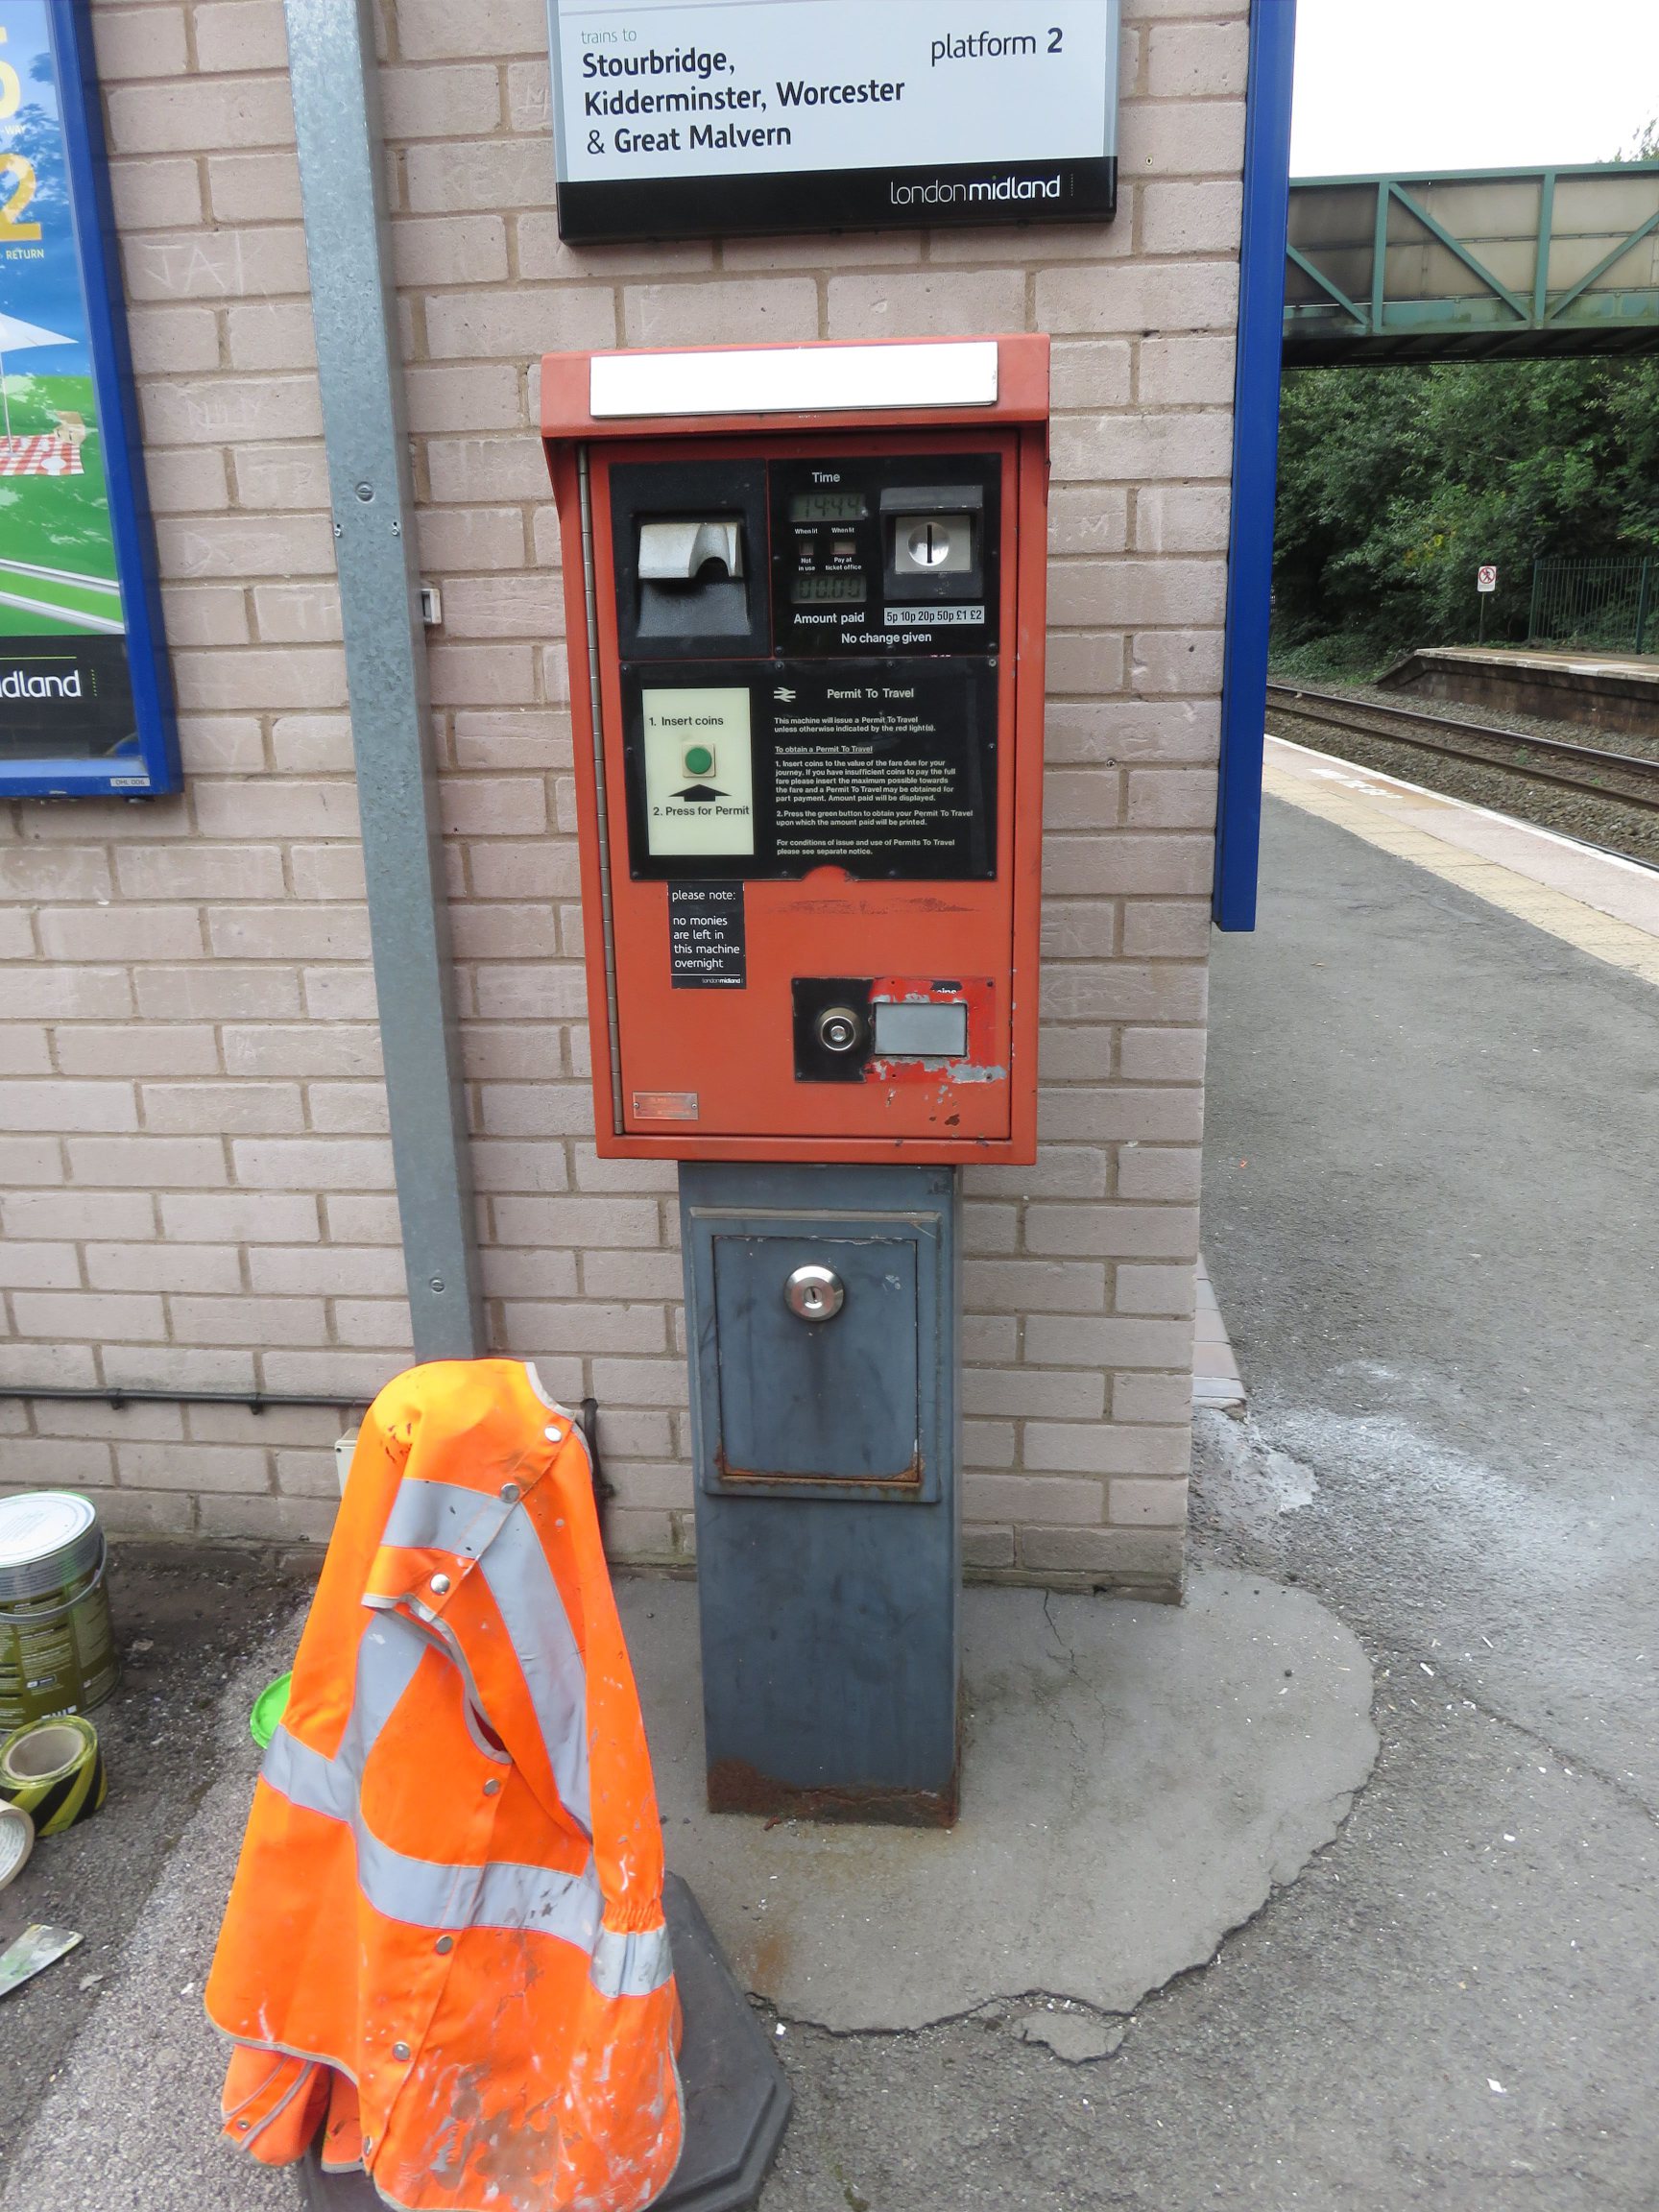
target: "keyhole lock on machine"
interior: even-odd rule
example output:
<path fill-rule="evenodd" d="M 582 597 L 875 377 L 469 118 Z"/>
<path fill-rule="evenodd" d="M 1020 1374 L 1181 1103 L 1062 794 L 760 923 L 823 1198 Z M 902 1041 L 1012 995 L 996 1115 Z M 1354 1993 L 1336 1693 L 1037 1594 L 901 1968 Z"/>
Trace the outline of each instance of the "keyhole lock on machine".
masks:
<path fill-rule="evenodd" d="M 865 1042 L 867 1023 L 862 1015 L 854 1008 L 836 1005 L 825 1009 L 817 1019 L 817 1037 L 825 1049 L 834 1054 L 844 1054 L 858 1049 Z"/>
<path fill-rule="evenodd" d="M 833 1318 L 841 1310 L 846 1296 L 842 1279 L 831 1269 L 818 1263 L 807 1263 L 795 1268 L 787 1277 L 784 1287 L 784 1301 L 791 1312 L 804 1321 L 817 1322 Z"/>

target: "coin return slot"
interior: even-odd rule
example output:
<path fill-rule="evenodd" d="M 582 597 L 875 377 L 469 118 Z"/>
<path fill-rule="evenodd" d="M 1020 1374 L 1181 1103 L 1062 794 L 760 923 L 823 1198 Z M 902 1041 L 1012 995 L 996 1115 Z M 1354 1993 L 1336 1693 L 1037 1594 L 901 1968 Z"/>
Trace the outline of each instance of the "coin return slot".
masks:
<path fill-rule="evenodd" d="M 968 1008 L 961 1003 L 878 1002 L 874 1006 L 874 1049 L 876 1058 L 960 1059 L 966 1057 L 968 1046 Z"/>

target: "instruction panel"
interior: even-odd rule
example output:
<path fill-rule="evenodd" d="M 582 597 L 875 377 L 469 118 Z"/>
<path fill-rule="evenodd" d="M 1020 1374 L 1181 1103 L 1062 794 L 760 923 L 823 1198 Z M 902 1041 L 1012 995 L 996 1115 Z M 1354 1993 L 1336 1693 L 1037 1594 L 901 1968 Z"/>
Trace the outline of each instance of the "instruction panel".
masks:
<path fill-rule="evenodd" d="M 754 849 L 749 692 L 746 687 L 646 688 L 640 699 L 650 850 L 655 854 L 750 854 Z"/>
<path fill-rule="evenodd" d="M 993 873 L 995 773 L 982 736 L 987 719 L 977 712 L 975 668 L 910 664 L 901 673 L 891 667 L 830 670 L 803 682 L 794 700 L 773 706 L 773 847 L 781 873 L 831 861 L 856 874 L 971 877 Z"/>
<path fill-rule="evenodd" d="M 737 686 L 733 665 L 677 670 L 681 684 L 664 691 L 642 670 L 625 684 L 632 874 L 709 884 L 716 878 L 797 878 L 827 864 L 866 878 L 993 878 L 997 858 L 996 664 L 987 658 L 770 663 Z"/>

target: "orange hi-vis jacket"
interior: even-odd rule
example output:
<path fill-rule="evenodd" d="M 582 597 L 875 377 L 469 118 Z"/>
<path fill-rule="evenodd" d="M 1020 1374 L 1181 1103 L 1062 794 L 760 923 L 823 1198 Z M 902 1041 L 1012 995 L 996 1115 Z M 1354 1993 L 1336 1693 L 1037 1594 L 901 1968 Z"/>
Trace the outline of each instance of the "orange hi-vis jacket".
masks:
<path fill-rule="evenodd" d="M 579 1429 L 521 1363 L 491 1359 L 423 1364 L 388 1385 L 369 1412 L 296 1663 L 287 1713 L 267 1752 L 206 1992 L 208 2015 L 237 2043 L 225 2088 L 226 2133 L 270 2164 L 293 2161 L 323 2127 L 325 2169 L 366 2168 L 384 2201 L 416 2212 L 637 2212 L 665 2188 L 682 2148 L 679 2011 L 662 1910 L 662 1842 L 640 1711 L 600 1543 L 588 1453 Z"/>

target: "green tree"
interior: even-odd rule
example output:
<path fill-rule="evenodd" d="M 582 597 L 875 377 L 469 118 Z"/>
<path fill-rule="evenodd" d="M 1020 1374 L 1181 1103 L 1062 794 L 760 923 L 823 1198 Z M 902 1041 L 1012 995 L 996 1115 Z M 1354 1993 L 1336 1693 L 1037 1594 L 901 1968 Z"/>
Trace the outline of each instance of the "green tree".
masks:
<path fill-rule="evenodd" d="M 1534 556 L 1659 553 L 1659 359 L 1616 359 L 1438 364 L 1425 369 L 1344 367 L 1289 372 L 1284 383 L 1275 574 L 1276 631 L 1282 649 L 1342 635 L 1374 656 L 1422 643 L 1467 641 L 1476 623 L 1475 569 L 1482 561 L 1498 564 L 1501 589 L 1489 612 L 1489 636 L 1524 636 Z"/>

